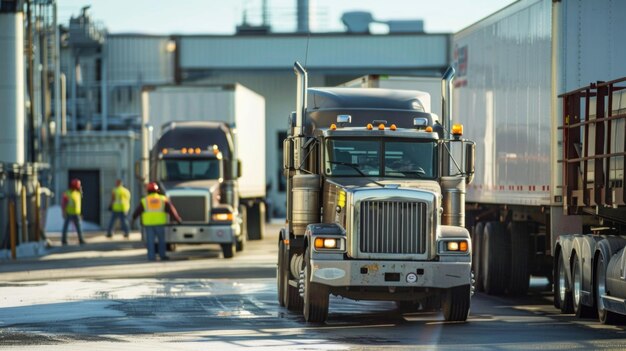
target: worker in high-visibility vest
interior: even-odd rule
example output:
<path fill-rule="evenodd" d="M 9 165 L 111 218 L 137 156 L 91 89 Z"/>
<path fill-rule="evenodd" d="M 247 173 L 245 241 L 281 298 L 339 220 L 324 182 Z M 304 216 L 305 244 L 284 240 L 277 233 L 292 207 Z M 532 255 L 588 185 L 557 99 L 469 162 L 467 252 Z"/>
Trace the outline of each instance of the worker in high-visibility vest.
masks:
<path fill-rule="evenodd" d="M 168 213 L 174 221 L 180 224 L 182 221 L 175 208 L 165 195 L 159 194 L 159 187 L 157 183 L 151 181 L 146 188 L 148 195 L 144 197 L 134 211 L 132 220 L 133 224 L 137 217 L 141 216 L 141 221 L 146 237 L 146 241 L 148 256 L 148 260 L 155 261 L 156 257 L 155 250 L 155 236 L 158 242 L 158 247 L 159 255 L 161 260 L 167 260 L 170 258 L 166 254 L 165 232 L 164 227 L 168 222 Z"/>
<path fill-rule="evenodd" d="M 127 216 L 130 209 L 130 205 L 131 195 L 129 190 L 123 186 L 123 183 L 121 179 L 117 179 L 116 186 L 112 191 L 111 202 L 109 207 L 112 213 L 108 228 L 107 235 L 108 239 L 112 237 L 112 231 L 116 220 L 120 220 L 125 239 L 129 237 L 129 228 Z"/>
<path fill-rule="evenodd" d="M 63 195 L 61 203 L 62 213 L 64 220 L 62 231 L 62 245 L 67 245 L 67 231 L 70 222 L 73 222 L 76 228 L 78 238 L 81 245 L 85 243 L 82 233 L 81 220 L 82 190 L 80 179 L 72 179 L 69 188 Z"/>

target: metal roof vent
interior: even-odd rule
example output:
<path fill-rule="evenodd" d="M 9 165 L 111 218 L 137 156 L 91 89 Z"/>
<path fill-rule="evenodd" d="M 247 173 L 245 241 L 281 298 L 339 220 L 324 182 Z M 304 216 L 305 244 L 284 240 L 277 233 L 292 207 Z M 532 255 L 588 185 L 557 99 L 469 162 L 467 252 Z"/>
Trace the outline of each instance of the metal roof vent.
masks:
<path fill-rule="evenodd" d="M 375 22 L 374 18 L 370 12 L 362 11 L 353 11 L 349 12 L 345 12 L 342 16 L 341 19 L 345 26 L 346 26 L 349 33 L 369 34 L 369 27 L 370 23 Z"/>

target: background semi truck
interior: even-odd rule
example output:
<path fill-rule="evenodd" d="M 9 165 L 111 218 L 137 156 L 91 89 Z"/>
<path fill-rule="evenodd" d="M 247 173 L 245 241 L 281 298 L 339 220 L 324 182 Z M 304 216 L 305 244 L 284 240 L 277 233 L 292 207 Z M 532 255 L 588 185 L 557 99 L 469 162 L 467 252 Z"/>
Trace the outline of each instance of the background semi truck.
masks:
<path fill-rule="evenodd" d="M 323 322 L 328 316 L 330 294 L 354 299 L 395 301 L 402 311 L 430 310 L 442 308 L 445 319 L 449 321 L 465 321 L 469 313 L 472 282 L 469 232 L 463 227 L 465 185 L 471 181 L 474 144 L 461 138 L 462 128 L 456 125 L 451 136 L 449 121 L 444 117 L 441 125 L 438 117 L 425 109 L 422 98 L 428 94 L 420 91 L 352 88 L 308 88 L 306 71 L 297 62 L 295 68 L 298 79 L 296 112 L 290 117 L 288 137 L 285 141 L 284 169 L 287 180 L 287 226 L 281 230 L 278 246 L 277 284 L 279 304 L 292 310 L 301 311 L 308 322 Z M 464 158 L 451 162 L 450 150 L 460 151 Z M 449 70 L 444 84 L 449 89 L 453 70 Z"/>
<path fill-rule="evenodd" d="M 474 182 L 467 190 L 467 227 L 472 228 L 474 269 L 478 288 L 492 294 L 502 293 L 521 294 L 528 290 L 530 273 L 554 279 L 555 304 L 565 311 L 570 311 L 572 297 L 579 306 L 601 307 L 591 289 L 597 247 L 591 243 L 601 239 L 600 232 L 618 238 L 624 234 L 623 200 L 610 194 L 623 192 L 624 121 L 616 119 L 611 125 L 603 124 L 600 116 L 623 113 L 623 95 L 613 96 L 619 85 L 610 85 L 615 91 L 607 92 L 608 87 L 582 89 L 583 98 L 571 94 L 560 100 L 559 95 L 576 90 L 597 81 L 609 81 L 626 75 L 626 44 L 626 22 L 621 19 L 626 11 L 626 2 L 605 0 L 579 1 L 522 0 L 453 35 L 454 58 L 457 74 L 453 101 L 455 113 L 453 119 L 466 125 L 466 135 L 477 143 L 476 173 Z M 572 274 L 576 267 L 582 268 L 582 277 Z M 611 244 L 611 256 L 621 245 Z M 595 97 L 601 94 L 603 98 L 596 102 Z"/>
<path fill-rule="evenodd" d="M 227 204 L 233 207 L 235 220 L 242 223 L 242 230 L 250 240 L 259 239 L 263 237 L 266 186 L 265 177 L 265 105 L 264 98 L 239 84 L 214 86 L 162 86 L 145 88 L 142 97 L 142 111 L 145 128 L 142 136 L 144 161 L 142 165 L 144 180 L 156 180 L 162 184 L 177 207 L 183 220 L 183 227 L 180 231 L 174 227 L 170 227 L 171 233 L 176 230 L 179 235 L 169 235 L 167 239 L 176 242 L 203 242 L 199 224 L 205 220 L 197 218 L 189 223 L 185 220 L 196 208 L 190 203 L 184 205 L 182 201 L 193 201 L 197 193 L 202 193 L 216 203 L 207 205 Z M 189 168 L 186 175 L 171 176 L 163 164 L 164 159 L 172 160 L 177 158 L 187 160 L 182 165 L 192 167 L 197 159 L 219 158 L 220 170 L 217 188 L 211 179 L 206 185 L 195 182 L 205 177 L 200 171 L 209 169 Z M 210 218 L 209 210 L 196 214 L 202 218 Z M 171 167 L 176 167 L 172 161 Z"/>

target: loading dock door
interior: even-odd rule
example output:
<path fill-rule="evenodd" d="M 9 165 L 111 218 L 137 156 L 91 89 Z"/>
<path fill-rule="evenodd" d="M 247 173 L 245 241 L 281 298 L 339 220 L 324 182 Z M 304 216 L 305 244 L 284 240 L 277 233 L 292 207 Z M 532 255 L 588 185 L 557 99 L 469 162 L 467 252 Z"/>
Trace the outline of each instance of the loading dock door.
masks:
<path fill-rule="evenodd" d="M 68 170 L 68 182 L 75 178 L 80 179 L 83 191 L 82 210 L 83 220 L 91 222 L 100 225 L 100 205 L 101 201 L 100 190 L 100 170 Z"/>

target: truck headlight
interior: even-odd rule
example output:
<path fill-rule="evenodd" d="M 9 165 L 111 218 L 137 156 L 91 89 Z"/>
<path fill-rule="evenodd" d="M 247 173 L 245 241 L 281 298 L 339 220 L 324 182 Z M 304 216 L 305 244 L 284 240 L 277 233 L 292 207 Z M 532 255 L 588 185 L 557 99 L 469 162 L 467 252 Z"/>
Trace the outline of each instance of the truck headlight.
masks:
<path fill-rule="evenodd" d="M 344 242 L 342 238 L 319 237 L 314 238 L 314 248 L 317 250 L 344 250 Z"/>
<path fill-rule="evenodd" d="M 462 254 L 468 253 L 469 249 L 469 245 L 467 239 L 458 239 L 454 240 L 447 240 L 439 242 L 439 254 L 453 253 L 457 253 Z"/>

